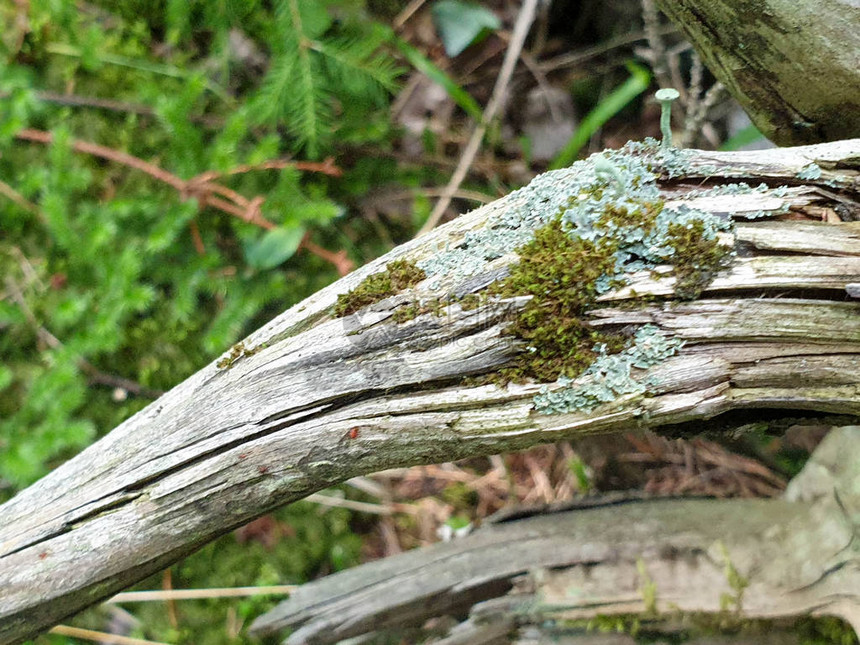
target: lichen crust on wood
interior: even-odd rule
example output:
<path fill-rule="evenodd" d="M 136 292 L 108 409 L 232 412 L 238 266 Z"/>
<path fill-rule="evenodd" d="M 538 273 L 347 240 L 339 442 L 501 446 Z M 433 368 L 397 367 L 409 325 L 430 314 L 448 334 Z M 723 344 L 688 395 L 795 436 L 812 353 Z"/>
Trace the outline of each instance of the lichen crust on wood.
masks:
<path fill-rule="evenodd" d="M 440 290 L 442 279 L 456 284 L 488 271 L 494 262 L 507 261 L 511 266 L 508 276 L 481 282 L 483 295 L 508 297 L 527 296 L 531 299 L 515 316 L 508 332 L 522 342 L 522 350 L 512 366 L 503 367 L 495 378 L 499 384 L 521 380 L 555 381 L 562 393 L 545 391 L 534 400 L 536 410 L 546 413 L 588 409 L 611 400 L 611 393 L 645 392 L 643 384 L 630 376 L 630 368 L 641 369 L 642 361 L 631 358 L 648 350 L 639 344 L 646 334 L 653 340 L 660 333 L 654 328 L 640 334 L 634 330 L 609 335 L 597 333 L 588 327 L 587 311 L 599 295 L 626 284 L 630 275 L 668 265 L 675 279 L 675 296 L 693 300 L 732 256 L 717 234 L 731 231 L 732 219 L 677 202 L 667 207 L 658 185 L 654 165 L 681 173 L 685 153 L 648 142 L 594 155 L 563 170 L 543 174 L 510 196 L 510 206 L 463 236 L 462 240 L 416 262 L 429 281 L 429 290 Z M 412 301 L 395 312 L 395 320 L 402 323 L 430 309 Z M 670 339 L 664 339 L 666 347 L 678 346 Z M 585 372 L 583 384 L 573 380 Z"/>

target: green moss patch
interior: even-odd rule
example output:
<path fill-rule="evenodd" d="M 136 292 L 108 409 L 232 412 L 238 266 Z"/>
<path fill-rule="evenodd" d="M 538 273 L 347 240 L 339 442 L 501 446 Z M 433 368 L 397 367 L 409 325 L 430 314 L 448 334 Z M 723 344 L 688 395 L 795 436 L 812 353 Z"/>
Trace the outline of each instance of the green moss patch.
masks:
<path fill-rule="evenodd" d="M 702 291 L 712 280 L 717 271 L 726 268 L 732 250 L 720 244 L 716 236 L 707 234 L 702 220 L 694 220 L 687 223 L 670 224 L 667 231 L 667 242 L 674 250 L 674 274 L 676 278 L 675 294 L 678 298 L 690 300 L 698 298 Z"/>
<path fill-rule="evenodd" d="M 532 380 L 546 383 L 555 381 L 561 388 L 546 387 L 534 398 L 537 411 L 551 413 L 587 410 L 623 396 L 642 395 L 648 390 L 639 373 L 677 353 L 682 343 L 648 324 L 631 333 L 609 332 L 593 328 L 588 321 L 588 312 L 601 294 L 625 284 L 628 274 L 666 264 L 673 266 L 676 282 L 675 297 L 683 299 L 697 298 L 719 269 L 724 268 L 732 250 L 719 244 L 717 232 L 728 225 L 716 216 L 682 206 L 669 211 L 655 189 L 641 184 L 642 194 L 632 193 L 606 200 L 601 186 L 573 195 L 548 224 L 534 230 L 532 239 L 515 250 L 521 258 L 507 278 L 488 289 L 495 297 L 533 296 L 515 316 L 507 331 L 525 343 L 525 349 L 513 363 L 488 379 L 500 384 Z"/>
<path fill-rule="evenodd" d="M 718 232 L 731 229 L 731 220 L 681 204 L 667 208 L 649 161 L 656 153 L 664 163 L 664 153 L 632 145 L 622 150 L 605 152 L 566 169 L 543 174 L 509 198 L 509 207 L 458 241 L 421 260 L 418 266 L 402 261 L 390 263 L 384 272 L 372 275 L 350 293 L 340 296 L 334 312 L 341 317 L 414 285 L 427 277 L 429 290 L 449 289 L 486 271 L 492 262 L 514 251 L 520 258 L 508 277 L 479 293 L 454 300 L 464 309 L 479 306 L 483 298 L 532 297 L 513 314 L 507 332 L 521 340 L 525 348 L 511 364 L 477 380 L 501 384 L 531 380 L 549 384 L 535 398 L 535 409 L 544 414 L 585 410 L 623 397 L 645 395 L 649 385 L 642 380 L 644 371 L 676 353 L 682 342 L 651 326 L 604 332 L 589 325 L 589 312 L 600 296 L 627 283 L 628 276 L 667 265 L 674 267 L 677 299 L 696 299 L 732 253 L 719 243 Z M 405 303 L 394 312 L 394 322 L 403 323 L 425 313 L 439 313 L 437 300 Z M 684 155 L 668 153 L 680 163 Z"/>
<path fill-rule="evenodd" d="M 673 354 L 681 344 L 662 338 L 655 328 L 643 328 L 632 337 L 596 330 L 588 324 L 587 313 L 600 294 L 624 284 L 626 272 L 662 263 L 672 264 L 677 280 L 676 297 L 688 299 L 697 297 L 730 255 L 732 250 L 719 244 L 714 224 L 700 219 L 698 211 L 666 212 L 662 199 L 636 201 L 606 203 L 602 211 L 583 219 L 575 201 L 547 224 L 535 231 L 532 240 L 516 250 L 521 258 L 509 277 L 489 289 L 492 295 L 503 297 L 529 295 L 533 298 L 517 314 L 508 331 L 527 344 L 514 365 L 502 369 L 494 378 L 498 383 L 521 382 L 531 379 L 540 382 L 563 380 L 566 384 L 589 370 L 596 381 L 578 393 L 536 400 L 547 411 L 592 406 L 618 395 L 643 391 L 631 376 L 631 368 L 644 368 Z"/>
<path fill-rule="evenodd" d="M 371 275 L 361 282 L 356 288 L 345 294 L 340 294 L 334 309 L 335 317 L 341 317 L 354 313 L 362 308 L 382 300 L 414 286 L 426 278 L 425 272 L 410 261 L 404 260 L 396 260 L 387 264 L 385 271 Z"/>
<path fill-rule="evenodd" d="M 589 327 L 582 318 L 587 308 L 592 305 L 598 293 L 598 280 L 614 272 L 616 244 L 608 239 L 593 241 L 571 236 L 567 226 L 559 217 L 535 232 L 533 240 L 520 249 L 521 261 L 513 267 L 510 276 L 492 288 L 494 294 L 503 297 L 529 295 L 534 296 L 518 314 L 508 331 L 529 344 L 514 366 L 500 370 L 501 380 L 519 382 L 529 379 L 552 381 L 563 375 L 573 379 L 595 359 L 594 347 L 599 343 L 611 344 L 618 351 L 624 344 L 620 337 L 599 332 Z"/>
<path fill-rule="evenodd" d="M 858 639 L 850 625 L 838 618 L 802 616 L 771 620 L 755 618 L 746 618 L 734 613 L 720 612 L 716 613 L 690 612 L 676 610 L 654 615 L 628 613 L 607 615 L 601 614 L 588 618 L 554 620 L 551 628 L 556 635 L 590 633 L 602 633 L 629 634 L 639 643 L 668 642 L 681 644 L 694 640 L 698 642 L 714 636 L 732 637 L 739 642 L 758 642 L 767 634 L 785 634 L 787 642 L 795 642 L 801 645 L 857 645 Z"/>
<path fill-rule="evenodd" d="M 446 309 L 453 301 L 449 299 L 433 298 L 422 302 L 417 300 L 408 303 L 399 307 L 394 311 L 393 318 L 396 323 L 405 323 L 415 318 L 420 315 L 430 313 L 437 316 L 442 315 Z"/>
<path fill-rule="evenodd" d="M 483 298 L 477 294 L 471 293 L 473 294 L 468 294 L 462 297 L 459 302 L 461 307 L 464 311 L 474 310 L 482 303 Z"/>
<path fill-rule="evenodd" d="M 657 218 L 663 210 L 664 204 L 660 199 L 645 204 L 643 209 L 631 209 L 622 204 L 612 204 L 606 207 L 602 214 L 597 218 L 597 226 L 604 229 L 613 229 L 629 227 L 640 228 L 649 232 L 653 230 L 657 222 Z"/>
<path fill-rule="evenodd" d="M 221 358 L 215 365 L 220 369 L 226 369 L 232 366 L 235 362 L 241 358 L 254 355 L 269 345 L 264 343 L 255 347 L 249 348 L 245 346 L 244 342 L 240 341 L 231 347 L 227 355 Z"/>

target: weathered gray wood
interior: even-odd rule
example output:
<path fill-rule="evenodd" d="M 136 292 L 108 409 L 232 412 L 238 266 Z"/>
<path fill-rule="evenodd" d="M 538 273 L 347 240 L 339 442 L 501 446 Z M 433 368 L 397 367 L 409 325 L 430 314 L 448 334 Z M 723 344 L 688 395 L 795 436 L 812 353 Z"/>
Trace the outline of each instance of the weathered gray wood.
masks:
<path fill-rule="evenodd" d="M 796 145 L 858 136 L 860 131 L 860 5 L 854 0 L 663 0 L 658 0 L 659 6 L 686 34 L 710 70 L 730 91 L 765 136 L 782 145 Z"/>
<path fill-rule="evenodd" d="M 523 306 L 525 298 L 487 304 L 468 312 L 453 304 L 442 316 L 427 314 L 397 325 L 391 314 L 408 296 L 396 296 L 342 320 L 330 317 L 335 299 L 395 258 L 425 259 L 524 204 L 529 192 L 521 190 L 401 247 L 295 306 L 243 342 L 248 352 L 226 368 L 211 364 L 0 508 L 0 643 L 18 642 L 164 567 L 207 542 L 265 512 L 347 478 L 389 468 L 517 449 L 569 435 L 704 419 L 732 409 L 774 407 L 860 414 L 860 302 L 846 299 L 846 286 L 860 281 L 860 250 L 849 243 L 857 236 L 857 223 L 822 225 L 809 237 L 810 223 L 797 221 L 743 223 L 736 231 L 739 253 L 732 266 L 716 278 L 698 302 L 641 305 L 644 297 L 673 293 L 673 278 L 647 272 L 630 277 L 631 286 L 603 296 L 594 324 L 647 322 L 688 341 L 678 354 L 651 369 L 648 392 L 621 397 L 594 410 L 548 416 L 535 413 L 533 398 L 543 384 L 467 387 L 456 384 L 465 375 L 492 371 L 510 362 L 523 348 L 503 332 L 510 309 Z M 756 183 L 764 176 L 793 188 L 738 194 L 713 210 L 744 213 L 761 209 L 763 194 L 777 210 L 858 203 L 858 173 L 850 167 L 860 155 L 860 139 L 818 146 L 753 153 L 684 153 L 689 186 L 679 176 L 660 182 L 672 203 L 704 199 L 694 192 L 730 177 Z M 428 279 L 408 295 L 414 298 L 479 289 L 518 258 L 510 253 L 490 262 L 476 277 Z M 822 170 L 817 180 L 799 180 L 796 173 L 816 161 Z M 550 176 L 562 192 L 578 170 L 568 169 Z"/>
<path fill-rule="evenodd" d="M 288 644 L 324 645 L 367 633 L 423 624 L 426 620 L 445 614 L 471 614 L 467 624 L 474 629 L 498 626 L 504 629 L 547 621 L 638 613 L 650 619 L 708 613 L 737 621 L 753 618 L 782 618 L 805 614 L 837 616 L 860 628 L 860 460 L 856 460 L 860 426 L 835 429 L 825 440 L 781 500 L 645 499 L 599 498 L 573 510 L 556 509 L 484 526 L 467 537 L 366 564 L 304 585 L 288 599 L 256 621 L 252 630 L 265 635 L 293 628 Z M 460 627 L 449 640 L 457 643 L 457 633 L 470 631 Z"/>

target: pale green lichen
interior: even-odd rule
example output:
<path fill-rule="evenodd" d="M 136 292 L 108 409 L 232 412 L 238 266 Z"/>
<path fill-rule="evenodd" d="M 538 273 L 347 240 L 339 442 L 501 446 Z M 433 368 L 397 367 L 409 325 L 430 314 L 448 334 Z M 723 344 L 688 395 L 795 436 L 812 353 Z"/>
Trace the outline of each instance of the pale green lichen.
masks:
<path fill-rule="evenodd" d="M 649 268 L 671 261 L 674 250 L 667 242 L 668 227 L 674 223 L 686 224 L 694 220 L 702 220 L 706 236 L 713 237 L 717 231 L 729 228 L 731 224 L 715 215 L 683 206 L 676 210 L 665 210 L 659 215 L 655 226 L 639 221 L 636 216 L 662 201 L 655 174 L 650 171 L 649 156 L 676 160 L 683 153 L 674 149 L 663 152 L 652 144 L 633 142 L 624 148 L 595 155 L 568 168 L 543 174 L 511 196 L 513 206 L 478 230 L 468 232 L 460 243 L 419 262 L 418 266 L 430 277 L 437 277 L 429 286 L 437 289 L 441 277 L 464 278 L 482 272 L 488 262 L 512 252 L 530 241 L 536 229 L 546 225 L 558 214 L 571 226 L 571 235 L 589 240 L 618 235 L 616 274 Z M 608 290 L 610 275 L 601 286 L 601 292 Z M 607 220 L 606 213 L 618 213 L 621 217 Z"/>
<path fill-rule="evenodd" d="M 776 210 L 765 210 L 745 211 L 731 212 L 732 216 L 748 220 L 764 219 L 783 215 L 789 212 L 789 206 L 784 205 Z"/>
<path fill-rule="evenodd" d="M 822 175 L 822 169 L 815 163 L 810 163 L 805 166 L 795 174 L 798 179 L 812 181 L 820 179 Z"/>
<path fill-rule="evenodd" d="M 706 189 L 686 192 L 684 196 L 686 200 L 717 197 L 727 195 L 762 194 L 767 193 L 770 197 L 783 198 L 788 194 L 789 186 L 783 185 L 772 188 L 765 183 L 761 183 L 754 188 L 745 182 L 725 184 Z M 789 212 L 789 204 L 783 203 L 781 207 L 775 209 L 747 211 L 732 211 L 728 213 L 731 217 L 752 220 L 779 216 Z"/>
<path fill-rule="evenodd" d="M 556 387 L 546 386 L 534 397 L 535 409 L 540 413 L 551 414 L 590 410 L 600 405 L 614 401 L 620 396 L 644 394 L 652 383 L 636 374 L 635 370 L 644 370 L 660 363 L 678 352 L 683 343 L 677 338 L 664 336 L 655 326 L 645 325 L 636 332 L 631 346 L 617 354 L 608 354 L 605 347 L 595 347 L 598 357 L 577 380 L 561 377 L 557 380 Z"/>
<path fill-rule="evenodd" d="M 752 187 L 745 182 L 737 182 L 735 183 L 723 184 L 706 189 L 698 190 L 693 190 L 685 192 L 684 199 L 691 199 L 726 195 L 735 195 L 755 193 L 764 193 L 771 189 L 766 183 L 760 183 L 757 187 Z M 783 193 L 776 196 L 783 196 Z M 788 188 L 783 185 L 783 189 Z"/>
<path fill-rule="evenodd" d="M 608 181 L 611 189 L 615 191 L 616 198 L 622 196 L 625 188 L 625 180 L 616 165 L 609 160 L 606 156 L 601 154 L 593 157 L 595 174 L 599 179 Z"/>
<path fill-rule="evenodd" d="M 468 232 L 459 244 L 443 249 L 430 258 L 420 261 L 418 265 L 429 277 L 461 279 L 482 272 L 488 262 L 511 253 L 531 240 L 535 230 L 545 225 L 561 212 L 574 211 L 588 202 L 590 212 L 596 218 L 605 209 L 621 200 L 626 204 L 660 198 L 654 175 L 649 172 L 647 164 L 638 158 L 620 151 L 609 151 L 600 156 L 615 167 L 615 177 L 605 173 L 598 173 L 593 158 L 574 163 L 571 167 L 542 174 L 534 179 L 529 185 L 510 195 L 511 206 L 481 229 Z M 439 285 L 431 282 L 431 288 Z"/>
<path fill-rule="evenodd" d="M 658 169 L 669 178 L 685 176 L 692 174 L 709 176 L 717 173 L 717 167 L 712 165 L 701 165 L 693 169 L 691 162 L 695 154 L 690 150 L 672 147 L 664 147 L 656 139 L 649 137 L 641 141 L 630 141 L 620 150 L 629 154 L 636 155 L 649 164 L 654 169 Z"/>

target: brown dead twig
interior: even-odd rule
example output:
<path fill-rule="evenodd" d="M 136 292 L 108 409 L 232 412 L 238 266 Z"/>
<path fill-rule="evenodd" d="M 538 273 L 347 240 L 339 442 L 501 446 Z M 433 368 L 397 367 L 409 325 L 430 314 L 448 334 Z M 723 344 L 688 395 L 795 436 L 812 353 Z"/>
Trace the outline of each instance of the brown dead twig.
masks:
<path fill-rule="evenodd" d="M 101 643 L 117 645 L 168 645 L 163 642 L 135 638 L 98 631 L 64 625 L 58 625 L 51 629 L 49 633 L 58 635 L 71 637 L 83 640 Z"/>
<path fill-rule="evenodd" d="M 527 452 L 472 461 L 387 470 L 367 478 L 357 478 L 346 483 L 379 500 L 379 505 L 365 511 L 381 516 L 373 535 L 367 539 L 367 553 L 371 558 L 391 555 L 405 549 L 436 542 L 447 533 L 444 526 L 455 516 L 467 516 L 474 523 L 511 504 L 528 506 L 569 500 L 582 491 L 569 465 L 577 457 L 568 443 L 540 446 Z"/>
<path fill-rule="evenodd" d="M 39 209 L 36 205 L 28 200 L 22 195 L 16 191 L 9 185 L 4 182 L 0 181 L 0 193 L 15 203 L 20 207 L 25 210 L 32 213 L 38 213 Z"/>
<path fill-rule="evenodd" d="M 519 12 L 505 57 L 491 97 L 485 109 L 481 122 L 477 124 L 458 164 L 442 196 L 436 204 L 427 221 L 418 232 L 419 237 L 430 231 L 438 224 L 449 205 L 453 195 L 460 187 L 480 147 L 488 126 L 501 106 L 516 64 L 522 50 L 537 9 L 537 0 L 524 0 Z"/>
<path fill-rule="evenodd" d="M 466 516 L 476 525 L 495 512 L 510 506 L 538 506 L 565 502 L 587 493 L 572 466 L 584 461 L 569 442 L 538 446 L 525 452 L 466 461 L 386 470 L 368 477 L 359 477 L 346 481 L 347 485 L 376 501 L 372 503 L 331 495 L 313 495 L 307 500 L 326 506 L 346 507 L 354 511 L 378 516 L 372 534 L 365 537 L 364 556 L 369 559 L 387 557 L 405 550 L 444 539 L 446 526 L 452 518 Z M 611 463 L 634 466 L 641 482 L 633 485 L 657 496 L 702 495 L 716 497 L 773 497 L 781 495 L 786 485 L 785 479 L 760 462 L 731 452 L 716 443 L 704 440 L 666 439 L 647 432 L 639 435 L 627 434 L 616 448 L 604 448 L 612 459 L 601 465 L 588 459 L 586 488 L 606 475 L 600 471 L 613 467 Z M 280 537 L 277 521 L 268 516 L 267 525 L 249 538 L 270 545 Z M 244 536 L 258 521 L 238 531 Z"/>
<path fill-rule="evenodd" d="M 214 181 L 219 178 L 259 170 L 293 168 L 304 171 L 317 172 L 336 177 L 342 176 L 342 171 L 330 159 L 320 162 L 307 162 L 284 160 L 273 160 L 251 165 L 242 165 L 225 172 L 208 171 L 186 180 L 175 175 L 154 164 L 124 152 L 102 145 L 80 140 L 72 140 L 71 147 L 74 151 L 115 162 L 140 171 L 176 190 L 183 201 L 192 198 L 197 200 L 199 209 L 211 207 L 266 230 L 276 229 L 277 225 L 266 219 L 260 211 L 265 198 L 259 195 L 249 199 L 237 192 Z M 310 242 L 306 235 L 301 247 L 334 265 L 341 276 L 352 270 L 352 264 L 343 251 L 331 252 Z M 32 129 L 23 129 L 16 134 L 17 139 L 49 145 L 53 142 L 53 133 Z M 195 239 L 195 247 L 200 251 L 199 240 Z"/>
<path fill-rule="evenodd" d="M 454 516 L 466 514 L 475 523 L 509 505 L 526 506 L 565 502 L 585 493 L 572 467 L 580 458 L 569 443 L 541 446 L 525 452 L 470 461 L 387 470 L 367 478 L 357 478 L 355 487 L 379 501 L 369 509 L 350 504 L 351 509 L 381 516 L 374 535 L 367 540 L 369 557 L 382 557 L 413 547 L 438 541 L 444 525 Z M 614 455 L 615 462 L 633 465 L 641 472 L 643 490 L 656 495 L 703 495 L 717 497 L 775 497 L 783 492 L 787 481 L 758 461 L 730 452 L 718 444 L 704 440 L 670 440 L 646 432 L 642 435 L 627 435 L 626 440 L 632 451 L 622 445 Z M 348 499 L 325 505 L 348 506 Z M 472 499 L 463 498 L 463 491 L 470 492 Z M 464 511 L 461 504 L 469 504 L 469 511 Z"/>
<path fill-rule="evenodd" d="M 644 487 L 650 493 L 679 495 L 702 494 L 717 497 L 775 497 L 782 494 L 787 484 L 786 480 L 758 461 L 731 452 L 716 443 L 702 439 L 686 440 L 671 440 L 649 433 L 641 437 L 627 435 L 626 439 L 637 451 L 616 456 L 619 462 L 638 463 L 647 467 L 647 480 Z"/>

